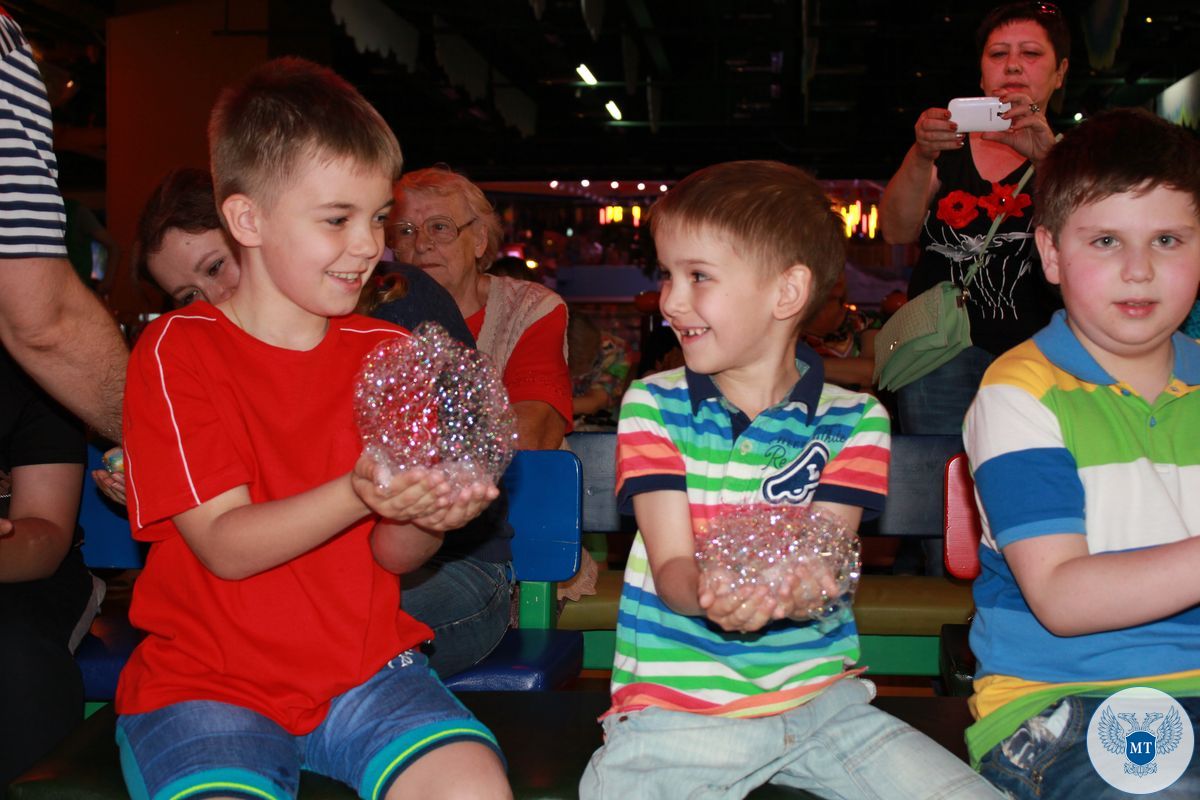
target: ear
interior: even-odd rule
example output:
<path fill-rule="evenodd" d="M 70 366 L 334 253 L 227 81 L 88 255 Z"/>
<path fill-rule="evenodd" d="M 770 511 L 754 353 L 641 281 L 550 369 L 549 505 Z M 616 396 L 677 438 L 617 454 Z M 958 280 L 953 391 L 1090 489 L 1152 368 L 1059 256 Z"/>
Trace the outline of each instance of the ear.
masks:
<path fill-rule="evenodd" d="M 1066 74 L 1067 74 L 1069 63 L 1067 58 L 1063 58 L 1060 62 L 1057 71 L 1055 89 L 1061 89 L 1064 83 Z"/>
<path fill-rule="evenodd" d="M 812 272 L 806 265 L 797 263 L 786 269 L 779 277 L 778 291 L 773 313 L 774 318 L 781 321 L 797 317 L 806 307 L 810 298 L 813 279 Z"/>
<path fill-rule="evenodd" d="M 1045 275 L 1048 282 L 1058 285 L 1061 281 L 1060 274 L 1060 253 L 1054 242 L 1054 238 L 1051 232 L 1044 226 L 1038 226 L 1035 231 L 1035 240 L 1041 259 Z"/>
<path fill-rule="evenodd" d="M 488 235 L 482 224 L 471 227 L 475 229 L 475 237 L 474 256 L 477 262 L 482 257 L 487 248 L 488 240 Z"/>
<path fill-rule="evenodd" d="M 235 193 L 226 198 L 221 204 L 220 210 L 231 237 L 240 245 L 246 247 L 257 247 L 263 243 L 260 228 L 262 212 L 259 206 L 247 194 Z"/>

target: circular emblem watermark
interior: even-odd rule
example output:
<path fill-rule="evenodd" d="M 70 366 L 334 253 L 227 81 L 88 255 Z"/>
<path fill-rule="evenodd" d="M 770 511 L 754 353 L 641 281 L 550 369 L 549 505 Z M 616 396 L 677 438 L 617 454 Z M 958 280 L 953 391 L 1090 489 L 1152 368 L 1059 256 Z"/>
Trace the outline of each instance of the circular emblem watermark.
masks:
<path fill-rule="evenodd" d="M 1117 692 L 1100 705 L 1090 720 L 1087 735 L 1087 748 L 1092 765 L 1100 776 L 1113 787 L 1132 794 L 1149 794 L 1169 787 L 1183 774 L 1191 760 L 1194 747 L 1194 734 L 1188 715 L 1180 704 L 1164 692 L 1146 687 L 1134 687 Z"/>

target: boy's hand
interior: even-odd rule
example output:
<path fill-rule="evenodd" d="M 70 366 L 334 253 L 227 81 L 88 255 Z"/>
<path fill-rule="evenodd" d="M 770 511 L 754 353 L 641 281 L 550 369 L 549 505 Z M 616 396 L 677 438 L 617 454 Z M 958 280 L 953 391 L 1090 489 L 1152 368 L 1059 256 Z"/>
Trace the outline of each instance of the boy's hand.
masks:
<path fill-rule="evenodd" d="M 96 469 L 91 472 L 92 477 L 100 490 L 105 496 L 122 506 L 126 505 L 126 478 L 124 472 L 110 472 L 105 469 Z"/>
<path fill-rule="evenodd" d="M 787 576 L 779 594 L 779 618 L 786 617 L 799 620 L 809 620 L 808 610 L 815 605 L 823 604 L 838 596 L 838 588 L 834 573 L 828 564 L 821 563 L 796 565 L 791 574 Z"/>
<path fill-rule="evenodd" d="M 413 517 L 412 523 L 426 530 L 444 532 L 461 528 L 483 511 L 499 494 L 497 487 L 489 483 L 475 482 L 459 490 L 457 494 L 449 498 L 449 504 L 423 516 Z"/>
<path fill-rule="evenodd" d="M 442 472 L 421 468 L 408 469 L 391 475 L 386 485 L 381 488 L 378 484 L 380 465 L 373 459 L 363 454 L 359 459 L 351 475 L 352 487 L 361 500 L 374 512 L 384 519 L 400 521 L 409 521 L 443 511 L 451 505 L 450 488 Z"/>
<path fill-rule="evenodd" d="M 776 597 L 768 586 L 752 586 L 732 587 L 732 575 L 727 570 L 713 569 L 700 572 L 698 600 L 708 619 L 727 631 L 745 633 L 757 631 L 769 622 L 784 616 Z"/>

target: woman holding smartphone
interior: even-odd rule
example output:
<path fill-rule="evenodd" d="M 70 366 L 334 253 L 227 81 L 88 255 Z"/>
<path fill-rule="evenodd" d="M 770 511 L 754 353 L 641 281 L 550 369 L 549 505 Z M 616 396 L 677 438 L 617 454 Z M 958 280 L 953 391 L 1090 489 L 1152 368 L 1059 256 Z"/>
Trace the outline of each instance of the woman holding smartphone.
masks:
<path fill-rule="evenodd" d="M 920 242 L 921 254 L 907 291 L 910 299 L 943 280 L 960 282 L 997 214 L 1006 215 L 988 249 L 988 260 L 973 281 L 967 299 L 973 346 L 930 374 L 901 388 L 897 394 L 901 432 L 912 434 L 959 434 L 966 411 L 991 360 L 1042 328 L 1059 303 L 1042 276 L 1033 239 L 1033 183 L 1016 193 L 1017 183 L 1032 163 L 1035 167 L 1055 142 L 1045 114 L 1053 93 L 1062 86 L 1067 70 L 1071 36 L 1059 9 L 1049 2 L 1018 2 L 996 7 L 984 19 L 977 32 L 983 93 L 1011 106 L 1003 116 L 1012 123 L 1007 131 L 961 133 L 945 107 L 924 110 L 915 126 L 915 141 L 884 193 L 879 217 L 883 234 L 888 243 Z"/>

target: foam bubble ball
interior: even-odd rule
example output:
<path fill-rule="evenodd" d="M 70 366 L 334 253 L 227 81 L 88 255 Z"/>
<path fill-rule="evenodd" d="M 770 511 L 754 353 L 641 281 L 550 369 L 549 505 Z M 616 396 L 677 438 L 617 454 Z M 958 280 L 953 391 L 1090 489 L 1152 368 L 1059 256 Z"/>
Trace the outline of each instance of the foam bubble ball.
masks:
<path fill-rule="evenodd" d="M 487 355 L 458 342 L 436 323 L 426 322 L 418 326 L 410 337 L 396 338 L 382 344 L 366 357 L 355 384 L 354 409 L 365 452 L 381 465 L 378 476 L 381 486 L 388 484 L 392 473 L 418 467 L 441 469 L 455 490 L 476 481 L 496 483 L 509 464 L 516 441 L 516 421 L 498 371 Z"/>
<path fill-rule="evenodd" d="M 832 620 L 847 610 L 860 576 L 860 546 L 858 537 L 837 518 L 808 507 L 750 504 L 729 507 L 711 520 L 706 534 L 697 541 L 696 558 L 701 571 L 720 570 L 730 590 L 767 586 L 773 591 L 780 591 L 786 577 L 802 568 L 827 570 L 836 584 L 837 592 L 816 598 L 809 607 L 796 609 L 796 614 L 818 621 Z"/>

